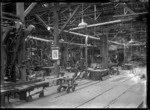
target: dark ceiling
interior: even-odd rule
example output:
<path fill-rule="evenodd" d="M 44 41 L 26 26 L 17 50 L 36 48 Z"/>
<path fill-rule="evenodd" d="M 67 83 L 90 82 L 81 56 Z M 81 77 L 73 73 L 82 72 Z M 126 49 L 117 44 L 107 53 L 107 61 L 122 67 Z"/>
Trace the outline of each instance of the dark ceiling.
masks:
<path fill-rule="evenodd" d="M 60 30 L 62 28 L 76 8 L 79 6 L 79 8 L 70 21 L 66 26 L 64 30 L 69 30 L 72 28 L 76 28 L 81 21 L 82 15 L 85 22 L 89 25 L 91 25 L 101 23 L 105 23 L 107 24 L 103 25 L 93 26 L 87 28 L 82 29 L 72 30 L 74 32 L 93 36 L 94 37 L 100 37 L 106 35 L 107 32 L 108 34 L 108 39 L 111 40 L 113 39 L 115 41 L 120 42 L 119 38 L 125 39 L 126 41 L 130 40 L 130 36 L 132 35 L 135 39 L 139 41 L 142 39 L 141 43 L 146 41 L 147 27 L 147 25 L 146 20 L 147 22 L 148 8 L 149 6 L 147 2 L 141 2 L 137 0 L 130 2 L 117 2 L 117 0 L 110 0 L 112 1 L 100 2 L 89 3 L 85 2 L 81 3 L 82 2 L 77 3 L 71 2 L 67 3 L 63 2 L 62 3 L 58 3 L 58 8 L 59 26 Z M 54 23 L 53 10 L 55 9 L 54 4 L 55 3 L 50 3 L 38 2 L 34 7 L 27 16 L 26 15 L 25 21 L 27 25 L 31 24 L 35 25 L 37 31 L 36 32 L 37 35 L 46 36 L 50 36 L 49 39 L 54 39 L 44 26 L 43 23 L 38 20 L 35 15 L 39 15 L 42 20 L 48 25 L 52 27 L 54 27 Z M 15 14 L 16 12 L 15 8 L 16 3 L 13 3 L 9 2 L 7 3 L 3 3 L 3 11 L 8 12 Z M 132 18 L 132 20 L 116 23 L 106 23 L 107 22 L 109 22 L 117 20 L 125 20 L 130 18 Z M 67 38 L 75 36 L 67 33 L 61 33 L 60 38 L 64 38 L 69 35 Z M 25 10 L 28 6 L 32 3 L 24 3 L 25 5 Z M 83 38 L 77 37 L 76 36 L 76 40 L 80 39 L 81 40 Z"/>

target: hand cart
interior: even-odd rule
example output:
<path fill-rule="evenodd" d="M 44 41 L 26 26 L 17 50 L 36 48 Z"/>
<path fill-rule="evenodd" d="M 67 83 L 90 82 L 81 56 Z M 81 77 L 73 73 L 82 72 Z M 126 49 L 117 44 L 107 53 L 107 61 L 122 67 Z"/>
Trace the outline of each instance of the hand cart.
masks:
<path fill-rule="evenodd" d="M 73 92 L 74 90 L 75 92 L 75 89 L 78 84 L 77 85 L 76 81 L 80 75 L 80 71 L 79 74 L 76 76 L 71 77 L 73 78 L 66 77 L 58 79 L 59 83 L 59 87 L 57 88 L 57 92 L 61 92 L 62 89 L 67 91 L 65 92 L 68 93 L 69 93 L 71 88 Z"/>

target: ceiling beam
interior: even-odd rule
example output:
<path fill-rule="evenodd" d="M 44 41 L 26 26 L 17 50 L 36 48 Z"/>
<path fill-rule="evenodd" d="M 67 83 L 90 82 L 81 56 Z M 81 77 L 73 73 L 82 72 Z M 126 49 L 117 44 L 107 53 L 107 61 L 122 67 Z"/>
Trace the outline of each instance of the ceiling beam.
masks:
<path fill-rule="evenodd" d="M 60 31 L 59 30 L 59 35 L 61 33 L 63 29 L 64 29 L 71 19 L 75 14 L 79 8 L 80 6 L 79 4 L 71 15 L 70 17 L 62 27 Z"/>
<path fill-rule="evenodd" d="M 24 12 L 24 17 L 26 17 L 28 13 L 32 10 L 37 3 L 31 3 L 31 4 Z"/>

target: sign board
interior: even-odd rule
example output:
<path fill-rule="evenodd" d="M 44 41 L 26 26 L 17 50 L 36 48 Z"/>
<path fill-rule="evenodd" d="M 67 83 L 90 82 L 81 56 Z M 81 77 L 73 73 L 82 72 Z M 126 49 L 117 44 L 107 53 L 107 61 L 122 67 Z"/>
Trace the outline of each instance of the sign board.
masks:
<path fill-rule="evenodd" d="M 59 58 L 59 47 L 53 46 L 52 48 L 51 46 L 52 52 L 52 60 L 58 60 Z"/>

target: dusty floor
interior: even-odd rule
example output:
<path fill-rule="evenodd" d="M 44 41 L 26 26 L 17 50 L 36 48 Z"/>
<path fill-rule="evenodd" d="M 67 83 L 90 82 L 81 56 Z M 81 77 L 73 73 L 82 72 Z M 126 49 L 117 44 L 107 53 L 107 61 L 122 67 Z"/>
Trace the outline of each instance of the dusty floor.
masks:
<path fill-rule="evenodd" d="M 146 107 L 146 79 L 141 79 L 140 76 L 142 74 L 146 74 L 146 68 L 137 68 L 134 70 L 134 74 L 130 73 L 132 72 L 127 70 L 122 70 L 120 71 L 120 75 L 116 75 L 110 76 L 110 78 L 106 80 L 102 81 L 95 81 L 83 79 L 83 80 L 78 79 L 78 85 L 75 92 L 71 92 L 68 94 L 64 91 L 60 92 L 62 93 L 57 93 L 57 87 L 59 86 L 48 87 L 45 91 L 45 97 L 41 98 L 38 98 L 38 95 L 33 96 L 33 100 L 31 102 L 27 102 L 18 100 L 12 101 L 11 106 L 13 108 L 137 108 L 144 100 L 144 107 Z"/>

